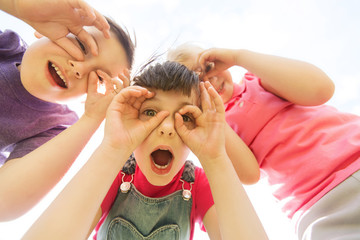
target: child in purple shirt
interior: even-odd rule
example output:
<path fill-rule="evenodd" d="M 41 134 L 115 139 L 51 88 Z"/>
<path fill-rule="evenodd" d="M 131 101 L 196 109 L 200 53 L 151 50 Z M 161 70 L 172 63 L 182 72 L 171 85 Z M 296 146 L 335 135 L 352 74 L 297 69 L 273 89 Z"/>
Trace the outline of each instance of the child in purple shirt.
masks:
<path fill-rule="evenodd" d="M 40 39 L 27 47 L 18 35 L 10 30 L 0 31 L 0 146 L 0 221 L 13 219 L 23 214 L 38 202 L 64 175 L 103 120 L 108 106 L 115 94 L 124 86 L 129 84 L 122 75 L 131 67 L 133 60 L 134 45 L 126 32 L 110 20 L 104 17 L 82 0 L 72 1 L 17 1 L 1 1 L 0 9 L 26 22 L 35 28 Z M 85 112 L 79 120 L 76 114 L 63 104 L 87 94 Z M 99 83 L 104 85 L 106 89 L 105 93 L 99 93 L 97 89 Z M 119 81 L 118 77 L 123 80 L 123 84 Z"/>

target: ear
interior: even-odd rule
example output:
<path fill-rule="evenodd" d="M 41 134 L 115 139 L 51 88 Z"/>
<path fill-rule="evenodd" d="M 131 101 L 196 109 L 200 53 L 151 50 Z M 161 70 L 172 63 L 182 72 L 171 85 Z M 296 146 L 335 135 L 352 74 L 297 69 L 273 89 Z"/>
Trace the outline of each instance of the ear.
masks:
<path fill-rule="evenodd" d="M 34 35 L 37 39 L 41 39 L 39 38 L 45 37 L 43 35 L 36 31 L 35 30 Z"/>

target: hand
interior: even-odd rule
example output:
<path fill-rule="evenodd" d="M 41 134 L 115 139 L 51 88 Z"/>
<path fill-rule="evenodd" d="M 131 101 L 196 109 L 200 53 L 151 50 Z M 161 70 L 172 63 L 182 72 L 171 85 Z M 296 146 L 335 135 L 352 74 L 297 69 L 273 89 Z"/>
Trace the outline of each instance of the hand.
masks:
<path fill-rule="evenodd" d="M 89 47 L 92 54 L 97 55 L 98 51 L 96 43 L 92 36 L 82 27 L 87 26 L 94 26 L 102 32 L 106 38 L 110 38 L 110 27 L 105 18 L 83 0 L 18 0 L 15 7 L 16 11 L 15 15 L 29 24 L 37 31 L 36 36 L 39 37 L 42 35 L 47 37 L 56 43 L 78 60 L 83 60 L 84 57 L 79 47 L 66 37 L 70 33 L 76 35 L 80 41 L 85 43 Z"/>
<path fill-rule="evenodd" d="M 188 105 L 179 110 L 176 114 L 175 125 L 178 134 L 184 142 L 199 159 L 202 164 L 203 159 L 216 158 L 225 153 L 225 137 L 224 133 L 225 127 L 225 112 L 223 103 L 219 95 L 209 82 L 200 82 L 202 111 L 197 107 Z M 184 121 L 182 115 L 184 115 L 189 112 L 195 119 L 195 128 L 189 129 L 184 125 Z"/>
<path fill-rule="evenodd" d="M 236 50 L 228 49 L 214 48 L 203 51 L 199 56 L 198 61 L 201 67 L 203 75 L 202 77 L 209 78 L 214 76 L 221 72 L 226 70 L 231 67 L 235 65 L 237 65 L 237 54 Z"/>
<path fill-rule="evenodd" d="M 106 117 L 104 137 L 103 142 L 109 145 L 114 149 L 118 149 L 122 147 L 128 147 L 133 151 L 138 145 L 142 143 L 145 139 L 165 118 L 170 113 L 163 111 L 160 112 L 153 117 L 146 121 L 139 120 L 139 111 L 142 104 L 146 99 L 152 98 L 155 94 L 144 88 L 137 86 L 131 86 L 121 90 L 114 98 L 108 109 Z"/>
<path fill-rule="evenodd" d="M 87 95 L 85 106 L 85 115 L 92 118 L 97 119 L 101 121 L 105 118 L 106 111 L 114 96 L 122 89 L 129 86 L 130 82 L 129 77 L 130 79 L 129 73 L 126 69 L 125 74 L 118 74 L 120 79 L 116 78 L 110 78 L 110 76 L 101 70 L 97 70 L 96 72 L 91 72 L 89 76 Z M 104 85 L 105 89 L 104 93 L 99 92 L 99 85 Z"/>

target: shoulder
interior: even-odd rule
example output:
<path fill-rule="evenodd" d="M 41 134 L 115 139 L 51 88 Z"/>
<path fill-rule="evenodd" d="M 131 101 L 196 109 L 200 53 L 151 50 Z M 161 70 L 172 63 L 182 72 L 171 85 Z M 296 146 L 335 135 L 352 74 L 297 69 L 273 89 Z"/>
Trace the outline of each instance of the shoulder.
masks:
<path fill-rule="evenodd" d="M 195 200 L 198 202 L 202 202 L 202 204 L 205 202 L 210 205 L 207 207 L 210 207 L 213 203 L 213 201 L 210 186 L 207 178 L 205 173 L 203 169 L 199 167 L 196 167 L 195 170 L 195 176 L 194 189 L 196 196 L 197 199 Z"/>
<path fill-rule="evenodd" d="M 195 180 L 192 191 L 193 197 L 193 205 L 192 209 L 194 212 L 193 211 L 193 216 L 195 220 L 195 222 L 202 224 L 202 220 L 207 212 L 214 204 L 213 198 L 211 192 L 210 186 L 209 185 L 208 180 L 203 169 L 196 166 L 195 171 Z"/>
<path fill-rule="evenodd" d="M 0 55 L 6 57 L 10 57 L 15 56 L 19 54 L 23 54 L 25 51 L 27 47 L 27 45 L 17 33 L 11 30 L 5 30 L 4 32 L 0 31 Z"/>

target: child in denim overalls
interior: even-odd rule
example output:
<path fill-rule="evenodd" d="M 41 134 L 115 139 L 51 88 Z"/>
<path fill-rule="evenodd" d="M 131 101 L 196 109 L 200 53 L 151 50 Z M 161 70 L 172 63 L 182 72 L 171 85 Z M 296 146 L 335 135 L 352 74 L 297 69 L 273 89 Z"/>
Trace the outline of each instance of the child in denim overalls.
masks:
<path fill-rule="evenodd" d="M 104 136 L 102 143 L 84 166 L 59 196 L 25 235 L 24 239 L 54 238 L 65 239 L 86 239 L 102 216 L 104 220 L 96 238 L 103 239 L 192 239 L 195 222 L 203 223 L 211 239 L 267 239 L 266 235 L 226 153 L 224 131 L 225 121 L 223 104 L 220 97 L 209 84 L 201 84 L 199 93 L 199 80 L 197 75 L 182 65 L 174 62 L 166 62 L 148 68 L 134 79 L 134 86 L 125 88 L 114 98 L 107 112 Z M 194 168 L 191 163 L 185 162 L 190 150 L 197 156 L 204 169 Z M 136 160 L 136 166 L 133 157 L 125 164 L 132 151 Z M 108 201 L 101 206 L 104 199 Z"/>

